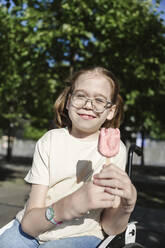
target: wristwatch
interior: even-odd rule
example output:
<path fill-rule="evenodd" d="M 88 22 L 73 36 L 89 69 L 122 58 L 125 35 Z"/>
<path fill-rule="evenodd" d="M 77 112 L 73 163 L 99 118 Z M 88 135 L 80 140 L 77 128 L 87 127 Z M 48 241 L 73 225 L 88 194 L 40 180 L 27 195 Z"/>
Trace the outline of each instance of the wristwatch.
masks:
<path fill-rule="evenodd" d="M 45 214 L 47 220 L 54 224 L 54 225 L 58 225 L 62 223 L 61 221 L 59 222 L 57 222 L 54 218 L 54 214 L 55 216 L 54 210 L 52 206 L 48 206 L 50 207 L 47 207 Z"/>

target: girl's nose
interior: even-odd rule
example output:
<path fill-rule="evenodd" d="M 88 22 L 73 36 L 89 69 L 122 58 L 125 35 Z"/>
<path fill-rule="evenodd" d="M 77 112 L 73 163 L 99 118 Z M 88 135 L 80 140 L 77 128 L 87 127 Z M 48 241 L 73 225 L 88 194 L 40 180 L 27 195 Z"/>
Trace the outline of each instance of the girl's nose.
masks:
<path fill-rule="evenodd" d="M 93 106 L 92 99 L 87 99 L 84 105 L 85 108 L 89 109 L 93 109 Z"/>

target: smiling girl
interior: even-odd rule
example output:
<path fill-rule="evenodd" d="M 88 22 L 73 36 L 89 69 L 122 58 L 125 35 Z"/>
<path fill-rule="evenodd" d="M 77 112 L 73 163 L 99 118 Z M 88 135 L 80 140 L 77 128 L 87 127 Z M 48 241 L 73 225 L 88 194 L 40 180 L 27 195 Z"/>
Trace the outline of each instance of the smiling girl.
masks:
<path fill-rule="evenodd" d="M 125 172 L 126 156 L 126 150 L 124 144 L 120 140 L 120 146 L 119 153 L 111 159 L 111 164 L 105 166 L 105 158 L 98 152 L 98 138 L 101 127 L 110 127 L 114 128 L 119 127 L 122 115 L 122 102 L 117 81 L 113 74 L 109 71 L 101 67 L 97 67 L 92 69 L 82 70 L 73 75 L 70 80 L 70 84 L 61 94 L 55 102 L 56 120 L 56 124 L 59 128 L 48 131 L 36 144 L 32 167 L 24 180 L 31 184 L 31 191 L 27 202 L 24 209 L 17 214 L 13 227 L 4 232 L 0 237 L 1 248 L 36 248 L 40 247 L 51 248 L 60 247 L 71 248 L 93 248 L 97 247 L 104 237 L 104 232 L 110 235 L 114 235 L 124 231 L 127 225 L 130 215 L 134 208 L 136 201 L 136 190 Z M 117 208 L 113 208 L 115 196 L 120 197 L 120 204 Z M 106 188 L 112 189 L 114 190 L 106 190 Z"/>

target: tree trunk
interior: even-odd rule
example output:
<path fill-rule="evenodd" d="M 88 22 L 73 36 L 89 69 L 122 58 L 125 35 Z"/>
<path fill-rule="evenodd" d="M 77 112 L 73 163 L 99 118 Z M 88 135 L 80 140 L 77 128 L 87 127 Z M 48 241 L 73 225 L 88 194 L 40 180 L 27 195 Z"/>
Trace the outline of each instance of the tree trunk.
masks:
<path fill-rule="evenodd" d="M 145 133 L 144 128 L 141 132 L 141 138 L 142 136 L 141 143 L 142 152 L 141 161 L 141 165 L 144 166 L 145 165 L 144 160 L 144 147 L 145 137 Z"/>
<path fill-rule="evenodd" d="M 11 161 L 12 155 L 13 142 L 12 131 L 12 124 L 10 124 L 8 130 L 8 143 L 7 150 L 6 159 L 8 162 Z"/>

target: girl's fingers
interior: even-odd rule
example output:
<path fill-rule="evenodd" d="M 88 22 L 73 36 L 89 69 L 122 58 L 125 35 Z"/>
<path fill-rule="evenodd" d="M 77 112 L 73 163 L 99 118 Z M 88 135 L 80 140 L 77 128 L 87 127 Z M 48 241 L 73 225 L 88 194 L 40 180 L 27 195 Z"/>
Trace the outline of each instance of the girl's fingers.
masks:
<path fill-rule="evenodd" d="M 115 196 L 107 192 L 105 192 L 105 187 L 103 192 L 100 192 L 100 194 L 95 196 L 95 207 L 98 208 L 108 208 L 113 206 L 114 204 Z"/>
<path fill-rule="evenodd" d="M 124 188 L 123 189 L 121 188 L 105 187 L 104 191 L 108 193 L 113 195 L 118 196 L 128 201 L 130 205 L 131 204 L 132 204 L 136 201 L 137 193 L 135 188 L 131 183 L 130 187 Z"/>
<path fill-rule="evenodd" d="M 110 169 L 115 171 L 121 174 L 122 175 L 126 174 L 124 173 L 126 172 L 114 164 L 109 164 L 111 165 L 103 165 L 103 170 L 107 170 Z"/>
<path fill-rule="evenodd" d="M 127 176 L 126 172 L 125 172 L 116 166 L 112 164 L 104 167 L 103 168 L 99 173 L 98 173 L 94 175 L 94 178 L 119 178 L 125 176 Z"/>
<path fill-rule="evenodd" d="M 112 172 L 110 177 L 106 176 L 98 175 L 100 176 L 94 176 L 93 181 L 93 183 L 99 186 L 104 186 L 115 187 L 113 188 L 117 187 L 122 189 L 127 188 L 132 184 L 131 181 L 127 175 L 122 176 L 118 174 L 115 173 L 117 172 Z"/>
<path fill-rule="evenodd" d="M 109 187 L 122 189 L 127 191 L 131 185 L 132 184 L 130 179 L 127 174 L 120 169 L 119 169 L 112 165 L 113 166 L 106 166 L 111 168 L 106 168 L 104 169 L 99 173 L 95 175 L 94 176 L 93 180 L 94 184 L 98 185 L 99 186 L 107 186 Z"/>
<path fill-rule="evenodd" d="M 122 170 L 116 166 L 112 164 L 104 166 L 103 166 L 102 170 L 98 173 L 94 175 L 93 182 L 94 184 L 102 187 L 105 188 L 104 191 L 111 195 L 117 196 L 124 200 L 122 200 L 122 202 L 125 201 L 128 205 L 132 205 L 135 203 L 136 199 L 136 193 L 134 189 L 133 191 L 133 186 L 131 181 L 126 172 Z"/>
<path fill-rule="evenodd" d="M 102 198 L 103 201 L 106 201 L 104 200 L 109 201 L 114 201 L 115 197 L 115 195 L 111 194 L 108 192 L 107 193 L 105 188 L 104 193 L 101 198 Z"/>
<path fill-rule="evenodd" d="M 132 183 L 129 181 L 128 180 L 124 181 L 116 179 L 94 179 L 94 184 L 105 188 L 104 191 L 110 194 L 114 195 L 119 196 L 126 199 L 130 199 L 132 194 Z"/>
<path fill-rule="evenodd" d="M 118 188 L 122 189 L 123 187 L 123 185 L 121 181 L 117 179 L 112 179 L 108 180 L 104 179 L 94 179 L 93 183 L 94 181 L 94 185 L 95 184 L 99 186 L 106 187 Z"/>
<path fill-rule="evenodd" d="M 105 188 L 105 192 L 106 192 L 110 194 L 114 194 L 112 195 L 118 196 L 124 198 L 125 198 L 124 195 L 125 197 L 124 191 L 118 188 L 114 188 L 107 187 Z"/>

